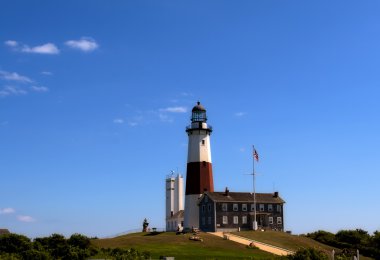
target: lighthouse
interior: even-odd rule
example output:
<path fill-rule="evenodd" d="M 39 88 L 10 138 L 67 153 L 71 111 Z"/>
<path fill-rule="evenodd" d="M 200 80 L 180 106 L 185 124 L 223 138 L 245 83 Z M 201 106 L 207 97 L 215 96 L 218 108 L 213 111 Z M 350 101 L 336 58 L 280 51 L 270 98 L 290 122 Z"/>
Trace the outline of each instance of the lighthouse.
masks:
<path fill-rule="evenodd" d="M 197 101 L 197 105 L 192 108 L 191 123 L 186 129 L 188 136 L 188 150 L 187 167 L 186 180 L 185 205 L 184 228 L 199 228 L 199 218 L 198 199 L 204 191 L 214 192 L 211 155 L 210 136 L 212 129 L 207 123 L 206 109 Z"/>

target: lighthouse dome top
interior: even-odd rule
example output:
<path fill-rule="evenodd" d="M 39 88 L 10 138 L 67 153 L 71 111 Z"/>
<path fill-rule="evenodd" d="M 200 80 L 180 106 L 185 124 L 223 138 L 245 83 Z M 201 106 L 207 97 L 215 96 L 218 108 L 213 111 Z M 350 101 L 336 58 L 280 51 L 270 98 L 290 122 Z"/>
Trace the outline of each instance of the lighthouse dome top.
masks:
<path fill-rule="evenodd" d="M 205 113 L 206 110 L 203 105 L 201 105 L 199 101 L 198 101 L 196 106 L 193 107 L 192 112 L 199 111 L 204 111 Z"/>

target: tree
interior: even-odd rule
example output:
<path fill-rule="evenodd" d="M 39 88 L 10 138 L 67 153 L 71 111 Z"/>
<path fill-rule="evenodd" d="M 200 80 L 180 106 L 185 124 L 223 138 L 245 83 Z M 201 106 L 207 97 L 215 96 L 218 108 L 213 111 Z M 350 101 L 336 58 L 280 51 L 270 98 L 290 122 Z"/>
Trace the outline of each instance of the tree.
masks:
<path fill-rule="evenodd" d="M 312 248 L 307 248 L 309 249 L 301 249 L 297 251 L 294 255 L 289 255 L 288 254 L 287 259 L 294 260 L 327 260 L 328 258 L 329 257 L 322 252 Z"/>
<path fill-rule="evenodd" d="M 28 250 L 32 248 L 32 244 L 29 238 L 25 236 L 11 233 L 12 234 L 4 234 L 0 236 L 0 253 L 17 253 L 22 252 Z"/>

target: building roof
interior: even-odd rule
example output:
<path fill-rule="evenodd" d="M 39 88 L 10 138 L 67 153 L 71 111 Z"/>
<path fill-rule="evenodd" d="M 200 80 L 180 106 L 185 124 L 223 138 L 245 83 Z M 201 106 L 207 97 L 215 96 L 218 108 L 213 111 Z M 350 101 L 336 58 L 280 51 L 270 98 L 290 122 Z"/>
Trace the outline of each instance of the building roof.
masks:
<path fill-rule="evenodd" d="M 206 111 L 206 109 L 202 106 L 204 105 L 201 105 L 199 101 L 198 101 L 196 106 L 193 107 L 192 112 L 199 111 Z"/>
<path fill-rule="evenodd" d="M 253 193 L 245 192 L 205 192 L 203 196 L 206 195 L 212 200 L 216 202 L 248 202 L 253 203 L 253 197 L 254 199 Z M 279 197 L 278 193 L 256 193 L 256 203 L 285 203 L 285 201 L 280 197 Z"/>
<path fill-rule="evenodd" d="M 167 219 L 175 219 L 184 218 L 184 210 L 180 210 L 177 212 L 172 216 Z"/>
<path fill-rule="evenodd" d="M 9 230 L 7 229 L 0 229 L 0 235 L 6 234 L 10 234 Z"/>

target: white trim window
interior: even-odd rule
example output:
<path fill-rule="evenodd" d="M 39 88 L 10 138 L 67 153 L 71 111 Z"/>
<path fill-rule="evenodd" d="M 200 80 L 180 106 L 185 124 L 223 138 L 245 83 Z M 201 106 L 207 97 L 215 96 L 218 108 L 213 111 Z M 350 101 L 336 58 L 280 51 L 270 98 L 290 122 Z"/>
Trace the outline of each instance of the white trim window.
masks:
<path fill-rule="evenodd" d="M 239 224 L 239 217 L 238 216 L 234 216 L 233 219 L 233 224 Z"/>
<path fill-rule="evenodd" d="M 222 211 L 227 211 L 227 203 L 222 203 Z"/>
<path fill-rule="evenodd" d="M 277 212 L 281 212 L 281 205 L 277 205 Z"/>
<path fill-rule="evenodd" d="M 223 216 L 222 223 L 224 224 L 228 224 L 228 216 Z"/>
<path fill-rule="evenodd" d="M 233 211 L 238 211 L 238 204 L 233 204 Z"/>
<path fill-rule="evenodd" d="M 269 224 L 273 224 L 273 217 L 271 216 L 267 218 L 269 219 L 268 220 Z"/>
<path fill-rule="evenodd" d="M 206 212 L 205 211 L 205 205 L 202 205 L 202 213 Z"/>
<path fill-rule="evenodd" d="M 251 211 L 254 211 L 254 207 L 255 209 L 254 205 L 256 204 L 251 204 Z"/>
<path fill-rule="evenodd" d="M 211 212 L 211 204 L 208 204 L 208 212 Z"/>
<path fill-rule="evenodd" d="M 268 211 L 271 211 L 269 212 L 273 211 L 273 205 L 272 204 L 268 204 Z"/>
<path fill-rule="evenodd" d="M 247 224 L 247 216 L 242 216 L 242 224 Z"/>
<path fill-rule="evenodd" d="M 247 204 L 242 204 L 242 211 L 247 211 Z"/>
<path fill-rule="evenodd" d="M 277 224 L 282 224 L 282 217 L 277 217 Z"/>
<path fill-rule="evenodd" d="M 264 204 L 259 204 L 259 209 L 260 211 L 264 211 L 265 209 Z"/>

